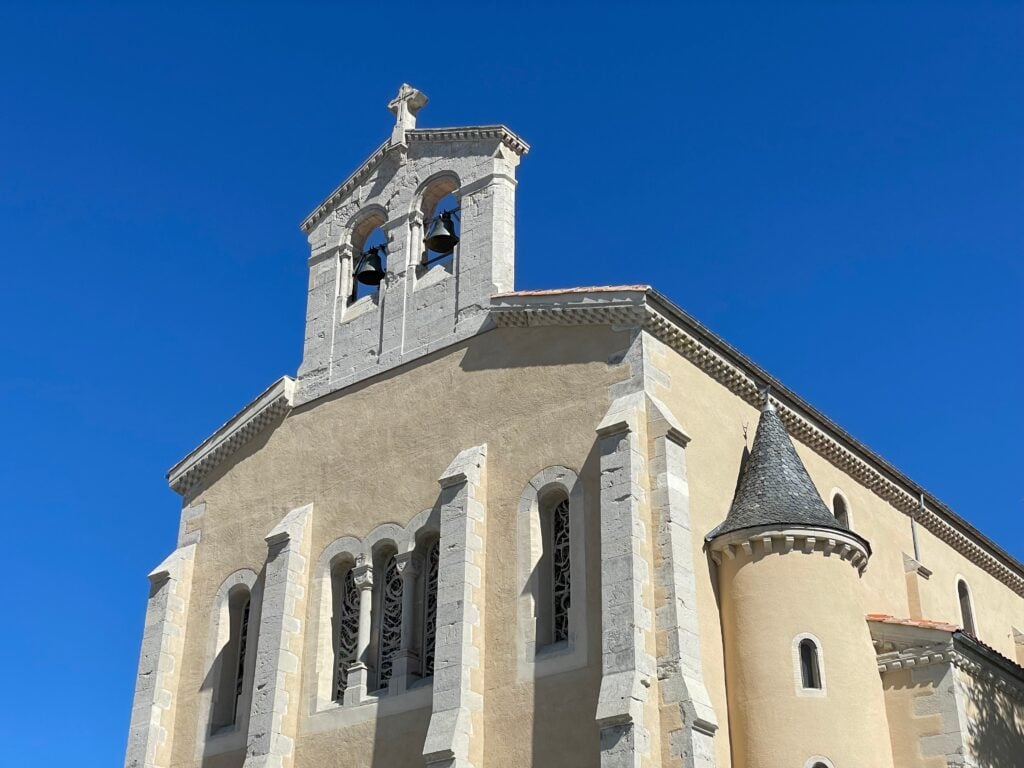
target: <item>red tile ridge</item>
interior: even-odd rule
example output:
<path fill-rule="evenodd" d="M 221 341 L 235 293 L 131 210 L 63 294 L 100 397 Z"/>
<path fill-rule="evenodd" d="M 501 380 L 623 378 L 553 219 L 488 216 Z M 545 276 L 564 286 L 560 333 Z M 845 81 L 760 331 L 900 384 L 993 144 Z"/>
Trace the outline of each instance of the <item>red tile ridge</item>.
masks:
<path fill-rule="evenodd" d="M 494 294 L 491 298 L 497 298 L 519 296 L 533 296 L 609 292 L 636 291 L 649 291 L 651 286 L 643 284 L 632 284 L 628 285 L 595 286 L 570 288 L 515 291 Z"/>
<path fill-rule="evenodd" d="M 887 614 L 871 613 L 866 616 L 866 620 L 880 623 L 901 625 L 940 630 L 944 631 L 953 632 L 959 628 L 955 625 L 944 622 L 925 619 L 918 619 L 900 618 Z"/>

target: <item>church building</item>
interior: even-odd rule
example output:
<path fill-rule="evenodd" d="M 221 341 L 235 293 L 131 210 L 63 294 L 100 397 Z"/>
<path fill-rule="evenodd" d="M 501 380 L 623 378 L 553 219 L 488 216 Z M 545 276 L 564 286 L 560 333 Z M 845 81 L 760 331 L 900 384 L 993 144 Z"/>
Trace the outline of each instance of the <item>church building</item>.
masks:
<path fill-rule="evenodd" d="M 302 365 L 261 392 L 168 472 L 169 486 L 183 498 L 178 538 L 169 556 L 152 571 L 125 766 L 143 768 L 1022 768 L 1024 759 L 1024 566 L 916 483 L 651 287 L 639 284 L 520 292 L 515 289 L 515 171 L 530 147 L 504 125 L 417 128 L 426 95 L 405 84 L 388 107 L 396 119 L 390 137 L 301 223 L 311 248 Z"/>

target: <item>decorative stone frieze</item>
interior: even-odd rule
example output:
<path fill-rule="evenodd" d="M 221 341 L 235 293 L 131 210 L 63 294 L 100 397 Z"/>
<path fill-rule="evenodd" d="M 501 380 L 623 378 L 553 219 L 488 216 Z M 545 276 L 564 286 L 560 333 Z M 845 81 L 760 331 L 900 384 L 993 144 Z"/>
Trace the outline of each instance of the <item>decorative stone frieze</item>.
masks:
<path fill-rule="evenodd" d="M 189 544 L 176 550 L 149 574 L 150 588 L 125 761 L 126 768 L 170 768 L 175 718 L 177 711 L 179 682 L 182 666 L 196 545 Z"/>
<path fill-rule="evenodd" d="M 169 470 L 167 477 L 170 487 L 179 494 L 186 496 L 217 466 L 236 452 L 271 423 L 288 412 L 291 408 L 295 382 L 291 377 L 285 376 L 278 380 L 177 464 Z"/>
<path fill-rule="evenodd" d="M 297 731 L 299 710 L 300 676 L 303 654 L 303 634 L 310 567 L 310 550 L 313 507 L 309 505 L 290 511 L 265 538 L 268 549 L 247 745 L 245 768 L 290 768 L 294 760 L 294 742 Z"/>
<path fill-rule="evenodd" d="M 783 555 L 794 552 L 806 554 L 817 552 L 847 561 L 862 574 L 868 565 L 869 554 L 862 541 L 856 535 L 847 535 L 840 531 L 831 529 L 777 529 L 769 527 L 740 530 L 722 535 L 708 544 L 713 561 L 720 565 L 724 559 L 733 559 L 737 557 L 756 558 L 774 554 Z"/>
<path fill-rule="evenodd" d="M 752 405 L 759 406 L 763 400 L 762 389 L 768 384 L 773 394 L 772 399 L 790 435 L 800 441 L 918 523 L 1019 594 L 1024 596 L 1024 568 L 933 496 L 926 495 L 923 510 L 921 500 L 923 489 L 886 461 L 871 451 L 730 345 L 649 286 L 632 285 L 496 294 L 491 301 L 491 315 L 497 327 L 604 324 L 626 327 L 637 324 Z"/>
<path fill-rule="evenodd" d="M 433 684 L 433 709 L 423 750 L 426 765 L 441 768 L 483 768 L 484 622 L 484 586 L 486 523 L 486 444 L 459 453 L 438 480 L 441 486 L 440 555 L 438 578 L 437 630 Z"/>

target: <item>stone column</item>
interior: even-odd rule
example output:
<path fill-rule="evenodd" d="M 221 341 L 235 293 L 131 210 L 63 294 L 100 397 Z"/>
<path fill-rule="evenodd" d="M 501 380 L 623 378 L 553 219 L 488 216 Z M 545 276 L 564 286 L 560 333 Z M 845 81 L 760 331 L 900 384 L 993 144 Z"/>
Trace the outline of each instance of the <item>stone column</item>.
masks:
<path fill-rule="evenodd" d="M 484 544 L 486 531 L 486 444 L 462 451 L 440 477 L 441 492 L 440 553 L 438 584 L 437 628 L 432 713 L 423 750 L 426 765 L 439 768 L 483 768 L 484 622 L 484 592 L 483 577 L 485 562 Z"/>
<path fill-rule="evenodd" d="M 647 635 L 653 629 L 650 611 L 645 608 L 643 589 L 651 577 L 645 555 L 647 531 L 640 511 L 646 498 L 642 482 L 645 467 L 640 430 L 644 428 L 644 393 L 635 393 L 616 399 L 596 431 L 599 437 L 601 486 L 600 490 L 602 638 L 602 680 L 596 715 L 600 730 L 601 768 L 639 768 L 657 764 L 652 755 L 652 728 L 657 726 L 646 717 L 650 690 L 656 681 L 656 663 L 647 650 Z"/>
<path fill-rule="evenodd" d="M 340 282 L 343 276 L 337 248 L 327 248 L 321 251 L 315 251 L 308 261 L 309 272 L 307 306 L 303 358 L 297 375 L 302 381 L 301 399 L 308 401 L 328 390 L 334 326 L 336 322 L 337 302 Z"/>
<path fill-rule="evenodd" d="M 372 624 L 372 602 L 373 572 L 371 564 L 361 563 L 353 568 L 353 581 L 359 592 L 359 619 L 357 639 L 356 660 L 348 669 L 348 682 L 344 694 L 344 705 L 357 704 L 366 699 L 368 692 L 369 664 L 368 655 Z"/>
<path fill-rule="evenodd" d="M 669 740 L 669 765 L 673 768 L 713 768 L 715 764 L 714 741 L 717 721 L 703 678 L 698 620 L 685 450 L 689 438 L 667 407 L 655 398 L 647 396 L 649 466 L 652 490 L 652 511 L 656 519 L 657 568 L 655 578 L 663 596 L 656 609 L 656 624 L 658 639 L 658 674 L 663 733 Z"/>
<path fill-rule="evenodd" d="M 415 623 L 415 600 L 417 593 L 416 589 L 421 568 L 418 556 L 411 552 L 395 555 L 396 567 L 402 580 L 402 613 L 400 649 L 395 655 L 392 662 L 392 674 L 389 684 L 389 692 L 394 693 L 406 690 L 409 684 L 415 680 L 419 673 L 419 657 L 415 649 L 416 628 Z"/>
<path fill-rule="evenodd" d="M 302 660 L 308 586 L 310 573 L 309 558 L 312 521 L 312 504 L 292 511 L 265 537 L 268 547 L 250 716 L 245 768 L 290 768 L 294 761 L 294 740 L 297 733 Z"/>
<path fill-rule="evenodd" d="M 191 589 L 196 544 L 190 544 L 176 550 L 149 574 L 150 588 L 125 760 L 125 768 L 170 768 L 172 742 L 178 697 L 178 685 L 183 664 L 183 650 Z"/>

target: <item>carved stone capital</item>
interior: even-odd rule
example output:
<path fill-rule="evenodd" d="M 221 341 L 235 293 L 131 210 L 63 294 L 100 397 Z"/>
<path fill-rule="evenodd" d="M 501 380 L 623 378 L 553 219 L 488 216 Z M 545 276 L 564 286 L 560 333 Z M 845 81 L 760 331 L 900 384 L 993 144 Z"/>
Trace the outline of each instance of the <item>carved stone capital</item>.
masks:
<path fill-rule="evenodd" d="M 368 564 L 355 565 L 352 571 L 353 581 L 356 587 L 362 591 L 367 591 L 373 588 L 373 572 L 372 565 Z"/>

